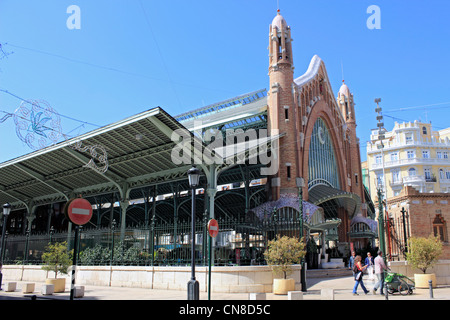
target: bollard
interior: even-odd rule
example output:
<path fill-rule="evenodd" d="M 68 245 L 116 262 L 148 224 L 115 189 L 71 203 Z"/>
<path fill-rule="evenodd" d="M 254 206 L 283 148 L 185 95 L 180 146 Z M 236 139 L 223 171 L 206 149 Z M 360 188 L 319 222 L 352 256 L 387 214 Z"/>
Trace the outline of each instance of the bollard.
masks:
<path fill-rule="evenodd" d="M 388 295 L 389 294 L 388 291 L 387 283 L 385 282 L 384 284 L 385 288 L 384 292 L 385 296 L 385 300 L 389 300 Z"/>
<path fill-rule="evenodd" d="M 429 289 L 430 299 L 433 299 L 433 291 L 432 280 L 430 280 L 428 281 L 429 285 Z"/>

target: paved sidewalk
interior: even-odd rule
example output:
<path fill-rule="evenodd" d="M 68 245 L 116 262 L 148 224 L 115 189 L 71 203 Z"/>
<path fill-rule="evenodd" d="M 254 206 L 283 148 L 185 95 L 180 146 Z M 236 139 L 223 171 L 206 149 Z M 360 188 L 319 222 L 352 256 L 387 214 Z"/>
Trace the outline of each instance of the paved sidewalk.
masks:
<path fill-rule="evenodd" d="M 85 285 L 85 293 L 84 297 L 75 300 L 187 300 L 187 291 L 169 290 L 161 290 L 142 288 L 114 287 Z M 365 295 L 360 287 L 358 290 L 359 296 L 354 296 L 352 293 L 354 282 L 353 277 L 332 278 L 325 278 L 307 279 L 308 290 L 303 296 L 303 300 L 321 300 L 321 289 L 327 288 L 334 289 L 334 300 L 385 300 L 385 297 L 379 294 L 372 294 L 373 282 L 366 280 L 364 282 L 370 293 Z M 30 299 L 30 295 L 36 295 L 37 299 L 46 298 L 53 299 L 68 300 L 70 296 L 70 287 L 66 285 L 66 292 L 45 296 L 41 294 L 41 286 L 45 283 L 35 282 L 35 290 L 33 294 L 22 294 L 22 287 L 25 282 L 18 281 L 16 292 L 10 292 L 0 291 L 0 300 L 17 299 L 21 298 Z M 389 300 L 431 300 L 430 296 L 429 289 L 414 289 L 413 294 L 404 296 L 397 293 L 388 296 Z M 211 292 L 211 300 L 248 300 L 250 294 L 246 293 L 219 293 Z M 440 286 L 433 289 L 433 300 L 450 300 L 450 286 Z M 271 293 L 266 293 L 266 300 L 288 300 L 287 295 L 275 295 Z M 207 292 L 200 292 L 200 300 L 208 300 L 208 296 Z M 9 281 L 4 280 L 4 283 Z"/>

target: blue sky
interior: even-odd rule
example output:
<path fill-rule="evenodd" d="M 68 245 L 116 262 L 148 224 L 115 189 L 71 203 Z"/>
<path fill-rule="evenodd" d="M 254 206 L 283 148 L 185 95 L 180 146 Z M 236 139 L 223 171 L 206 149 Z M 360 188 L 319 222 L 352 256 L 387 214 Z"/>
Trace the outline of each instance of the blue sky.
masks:
<path fill-rule="evenodd" d="M 0 0 L 0 80 L 0 115 L 0 119 L 7 113 L 14 113 L 21 103 L 20 99 L 4 92 L 5 90 L 23 99 L 46 100 L 62 117 L 62 132 L 71 136 L 86 132 L 158 106 L 174 115 L 249 92 L 268 87 L 268 39 L 269 25 L 276 14 L 277 0 L 167 0 L 163 1 L 145 0 Z M 306 70 L 313 55 L 318 54 L 324 61 L 336 96 L 343 77 L 355 97 L 358 135 L 361 142 L 361 158 L 365 160 L 366 146 L 372 128 L 377 128 L 374 98 L 381 97 L 386 129 L 391 130 L 395 121 L 431 121 L 435 130 L 449 127 L 450 103 L 450 0 L 417 1 L 409 0 L 319 0 L 313 1 L 279 0 L 280 11 L 292 29 L 295 77 L 301 76 Z M 0 163 L 33 151 L 17 135 L 13 117 L 0 124 Z M 72 4 L 80 7 L 81 29 L 70 30 L 65 23 L 71 15 L 65 11 Z M 372 15 L 366 11 L 371 4 L 380 7 L 381 29 L 368 30 L 366 21 Z"/>

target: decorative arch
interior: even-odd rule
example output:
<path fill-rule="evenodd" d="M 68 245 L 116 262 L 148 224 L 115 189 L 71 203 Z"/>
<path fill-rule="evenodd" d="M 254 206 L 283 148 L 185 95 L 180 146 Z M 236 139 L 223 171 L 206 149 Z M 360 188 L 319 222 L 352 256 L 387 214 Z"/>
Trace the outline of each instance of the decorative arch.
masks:
<path fill-rule="evenodd" d="M 308 159 L 309 164 L 308 167 L 308 189 L 317 184 L 325 184 L 335 188 L 340 189 L 339 172 L 337 165 L 335 150 L 329 130 L 323 119 L 319 116 L 314 124 L 309 146 Z"/>
<path fill-rule="evenodd" d="M 332 108 L 323 100 L 318 100 L 313 107 L 309 116 L 305 131 L 305 139 L 303 156 L 302 161 L 303 164 L 302 169 L 302 173 L 306 180 L 307 181 L 311 180 L 309 176 L 309 171 L 310 161 L 309 157 L 311 145 L 314 137 L 314 126 L 318 120 L 320 118 L 328 130 L 329 139 L 334 151 L 336 163 L 336 169 L 338 173 L 338 181 L 339 188 L 346 191 L 346 172 L 344 164 L 344 142 L 342 138 L 340 138 L 339 134 L 342 130 L 340 122 L 335 119 L 332 112 Z M 307 197 L 308 188 L 305 189 L 305 197 Z"/>

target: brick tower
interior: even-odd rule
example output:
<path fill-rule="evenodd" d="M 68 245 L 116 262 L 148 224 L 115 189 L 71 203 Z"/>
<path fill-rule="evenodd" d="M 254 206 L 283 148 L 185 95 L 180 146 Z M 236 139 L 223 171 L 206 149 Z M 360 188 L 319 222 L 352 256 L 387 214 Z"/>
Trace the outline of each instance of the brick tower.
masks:
<path fill-rule="evenodd" d="M 299 152 L 297 135 L 294 133 L 298 132 L 298 115 L 293 92 L 295 87 L 294 80 L 294 73 L 291 31 L 285 20 L 278 9 L 277 15 L 273 20 L 269 32 L 269 71 L 270 85 L 268 97 L 268 129 L 273 135 L 277 129 L 282 136 L 278 142 L 279 146 L 278 152 L 279 170 L 270 180 L 272 200 L 277 200 L 284 193 L 297 193 L 296 177 L 300 176 L 299 171 L 300 165 L 298 156 Z"/>
<path fill-rule="evenodd" d="M 339 105 L 347 127 L 346 132 L 347 138 L 349 142 L 348 154 L 346 155 L 347 177 L 349 181 L 350 190 L 347 190 L 358 195 L 364 204 L 364 192 L 362 180 L 362 176 L 361 161 L 359 147 L 359 139 L 356 134 L 356 124 L 355 105 L 353 96 L 343 79 L 343 82 L 339 91 L 337 99 Z M 364 214 L 365 212 L 365 204 L 361 208 Z"/>

